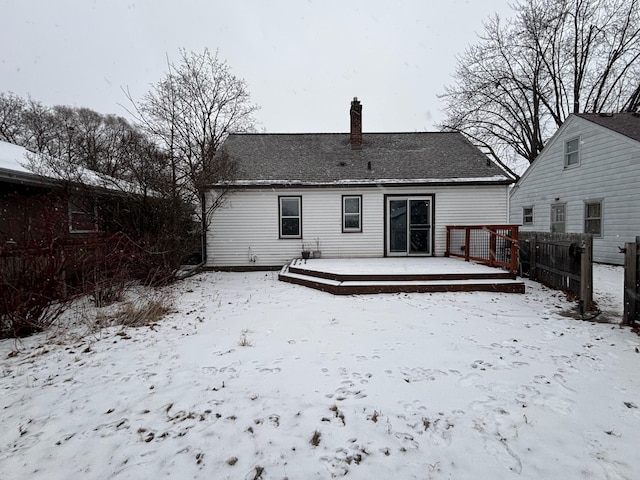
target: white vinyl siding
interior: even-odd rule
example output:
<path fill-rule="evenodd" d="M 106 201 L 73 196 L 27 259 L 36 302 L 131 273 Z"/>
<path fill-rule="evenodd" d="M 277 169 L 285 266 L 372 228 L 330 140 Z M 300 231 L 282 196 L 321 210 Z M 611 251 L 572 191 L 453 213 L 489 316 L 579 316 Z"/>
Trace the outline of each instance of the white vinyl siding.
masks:
<path fill-rule="evenodd" d="M 582 118 L 571 116 L 552 139 L 514 188 L 510 197 L 510 223 L 520 223 L 523 207 L 533 206 L 537 212 L 550 212 L 551 204 L 562 203 L 566 205 L 566 232 L 583 233 L 585 228 L 585 202 L 602 201 L 601 236 L 594 238 L 594 261 L 621 265 L 624 261 L 624 255 L 620 253 L 618 247 L 635 240 L 635 236 L 640 234 L 640 143 Z M 580 154 L 580 168 L 564 168 L 564 145 L 566 139 L 571 139 L 581 137 Z M 551 215 L 542 213 L 535 215 L 533 224 L 520 227 L 524 230 L 549 232 Z"/>
<path fill-rule="evenodd" d="M 434 255 L 444 256 L 447 225 L 484 224 L 501 224 L 507 221 L 507 186 L 470 186 L 439 187 L 395 187 L 342 188 L 266 189 L 246 189 L 231 193 L 222 206 L 214 212 L 207 234 L 207 265 L 213 267 L 266 266 L 278 266 L 301 256 L 302 244 L 311 251 L 320 250 L 323 258 L 384 257 L 384 194 L 417 195 L 433 195 L 435 237 L 434 242 Z M 278 196 L 298 196 L 302 198 L 303 214 L 303 237 L 297 241 L 279 238 Z M 362 233 L 355 235 L 342 233 L 342 196 L 361 196 L 361 221 Z M 208 192 L 207 197 L 210 205 L 212 192 Z"/>

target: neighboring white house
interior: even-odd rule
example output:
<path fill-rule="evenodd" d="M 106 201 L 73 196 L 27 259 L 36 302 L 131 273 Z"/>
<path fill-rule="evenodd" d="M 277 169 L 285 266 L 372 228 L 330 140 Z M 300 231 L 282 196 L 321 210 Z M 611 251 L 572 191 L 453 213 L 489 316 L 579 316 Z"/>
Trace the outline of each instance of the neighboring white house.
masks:
<path fill-rule="evenodd" d="M 618 113 L 614 114 L 580 114 L 570 115 L 512 189 L 510 197 L 510 222 L 523 225 L 520 230 L 589 233 L 593 235 L 594 261 L 603 263 L 623 264 L 624 256 L 619 249 L 640 234 L 640 116 L 636 113 Z"/>
<path fill-rule="evenodd" d="M 206 266 L 213 268 L 266 268 L 282 266 L 306 250 L 326 258 L 403 256 L 442 256 L 446 249 L 446 225 L 505 224 L 508 216 L 508 189 L 515 181 L 459 133 L 430 132 L 420 133 L 362 133 L 361 103 L 355 98 L 351 105 L 351 132 L 342 134 L 231 134 L 221 147 L 237 165 L 237 173 L 233 181 L 212 185 L 204 197 L 207 207 L 224 192 L 224 201 L 212 214 L 206 232 Z"/>

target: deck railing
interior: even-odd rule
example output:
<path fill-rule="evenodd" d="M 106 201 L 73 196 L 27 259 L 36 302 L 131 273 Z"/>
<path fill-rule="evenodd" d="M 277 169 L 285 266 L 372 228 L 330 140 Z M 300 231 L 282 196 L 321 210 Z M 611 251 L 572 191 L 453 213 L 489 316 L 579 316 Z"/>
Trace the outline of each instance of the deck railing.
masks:
<path fill-rule="evenodd" d="M 445 256 L 464 258 L 467 262 L 471 260 L 484 263 L 490 266 L 507 268 L 512 273 L 516 274 L 518 266 L 518 225 L 505 224 L 503 225 L 479 225 L 447 226 L 446 235 L 446 249 Z"/>

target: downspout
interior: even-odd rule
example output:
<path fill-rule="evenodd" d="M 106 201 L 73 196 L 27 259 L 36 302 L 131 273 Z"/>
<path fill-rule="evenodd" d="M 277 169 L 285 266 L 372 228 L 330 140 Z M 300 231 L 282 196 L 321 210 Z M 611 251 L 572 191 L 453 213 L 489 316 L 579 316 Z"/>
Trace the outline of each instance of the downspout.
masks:
<path fill-rule="evenodd" d="M 201 230 L 202 228 L 201 237 L 201 264 L 198 266 L 200 267 L 207 263 L 206 232 L 207 225 L 206 218 L 206 213 L 205 194 L 203 191 L 201 194 Z"/>
<path fill-rule="evenodd" d="M 198 264 L 188 269 L 178 273 L 175 277 L 179 280 L 182 280 L 194 275 L 199 272 L 206 263 L 206 221 L 205 217 L 206 207 L 204 203 L 205 199 L 204 193 L 202 193 L 201 197 L 201 262 Z"/>

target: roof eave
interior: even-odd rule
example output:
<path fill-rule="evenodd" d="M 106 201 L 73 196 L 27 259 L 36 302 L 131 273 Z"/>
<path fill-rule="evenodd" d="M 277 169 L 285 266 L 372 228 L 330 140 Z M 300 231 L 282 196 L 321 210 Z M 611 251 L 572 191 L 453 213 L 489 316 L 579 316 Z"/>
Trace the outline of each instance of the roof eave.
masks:
<path fill-rule="evenodd" d="M 0 168 L 0 181 L 7 183 L 20 184 L 20 185 L 44 187 L 60 187 L 64 184 L 61 180 L 26 172 L 22 172 L 15 170 Z"/>
<path fill-rule="evenodd" d="M 277 188 L 282 189 L 305 188 L 337 188 L 342 189 L 346 188 L 369 187 L 415 187 L 468 186 L 489 186 L 510 185 L 516 182 L 512 179 L 505 178 L 503 179 L 497 179 L 481 180 L 477 179 L 469 180 L 446 180 L 442 179 L 430 181 L 414 181 L 398 182 L 378 180 L 356 181 L 324 182 L 266 181 L 228 182 L 213 184 L 207 187 L 209 189 L 232 189 L 236 190 L 243 189 L 262 189 L 267 188 L 272 189 Z"/>
<path fill-rule="evenodd" d="M 72 188 L 81 189 L 86 189 L 95 193 L 113 196 L 125 196 L 129 193 L 127 192 L 102 185 L 90 185 L 63 179 L 57 179 L 36 174 L 1 168 L 0 169 L 0 183 L 6 183 L 23 186 L 56 189 Z"/>

